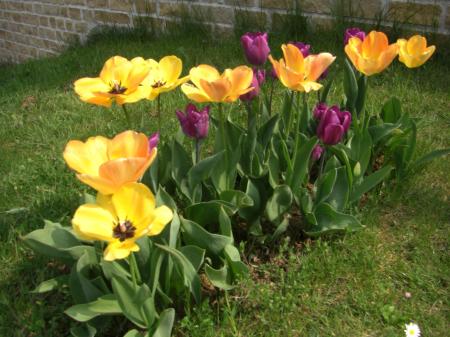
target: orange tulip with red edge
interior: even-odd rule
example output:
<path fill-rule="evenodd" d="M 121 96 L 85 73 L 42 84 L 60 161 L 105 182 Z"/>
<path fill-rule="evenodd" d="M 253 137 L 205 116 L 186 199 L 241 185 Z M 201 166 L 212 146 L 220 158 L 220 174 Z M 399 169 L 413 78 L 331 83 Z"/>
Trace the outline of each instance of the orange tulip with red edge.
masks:
<path fill-rule="evenodd" d="M 253 73 L 252 69 L 246 66 L 239 66 L 233 69 L 226 69 L 221 75 L 215 67 L 207 65 L 200 65 L 190 70 L 190 81 L 193 83 L 186 83 L 181 86 L 183 93 L 190 99 L 198 103 L 209 102 L 233 102 L 242 95 L 252 90 L 251 85 L 253 77 Z"/>
<path fill-rule="evenodd" d="M 368 76 L 370 76 L 381 72 L 387 68 L 398 54 L 398 45 L 395 43 L 390 45 L 387 36 L 382 32 L 372 31 L 362 40 L 356 37 L 351 37 L 345 47 L 345 51 L 350 60 L 358 71 Z"/>
<path fill-rule="evenodd" d="M 135 242 L 141 237 L 158 235 L 173 218 L 173 212 L 166 206 L 156 207 L 155 197 L 146 185 L 138 183 L 129 183 L 122 186 L 112 195 L 106 196 L 98 193 L 96 203 L 84 204 L 77 209 L 72 220 L 72 225 L 75 233 L 81 238 L 85 240 L 103 241 L 108 243 L 104 252 L 104 259 L 108 261 L 125 258 L 131 253 L 139 250 L 139 246 Z"/>
<path fill-rule="evenodd" d="M 85 142 L 77 140 L 72 140 L 66 146 L 63 155 L 64 159 L 70 168 L 77 172 L 77 178 L 84 183 L 90 186 L 103 194 L 109 194 L 113 193 L 126 183 L 138 181 L 151 164 L 156 156 L 157 152 L 156 148 L 149 149 L 148 139 L 146 135 L 132 131 L 125 131 L 110 139 L 101 136 L 91 137 Z"/>
<path fill-rule="evenodd" d="M 317 55 L 310 55 L 305 58 L 299 48 L 292 44 L 282 44 L 283 58 L 278 61 L 276 61 L 270 54 L 269 59 L 272 64 L 277 76 L 283 85 L 292 90 L 303 92 L 309 92 L 312 90 L 318 90 L 323 86 L 317 82 L 320 76 L 334 61 L 336 57 L 328 53 L 321 53 Z"/>
<path fill-rule="evenodd" d="M 127 103 L 134 103 L 144 98 L 141 89 L 141 82 L 145 79 L 149 72 L 150 68 L 148 64 L 144 63 L 133 63 L 121 56 L 114 56 L 106 61 L 100 73 L 99 77 L 91 78 L 82 78 L 74 82 L 74 87 L 75 91 L 79 96 L 81 100 L 85 102 L 103 106 L 110 107 L 113 101 L 120 105 Z"/>
<path fill-rule="evenodd" d="M 399 47 L 399 61 L 405 64 L 409 68 L 413 68 L 418 67 L 424 64 L 433 54 L 436 48 L 434 45 L 427 47 L 427 41 L 425 37 L 418 35 L 414 35 L 409 40 L 403 39 L 398 39 L 397 43 Z"/>

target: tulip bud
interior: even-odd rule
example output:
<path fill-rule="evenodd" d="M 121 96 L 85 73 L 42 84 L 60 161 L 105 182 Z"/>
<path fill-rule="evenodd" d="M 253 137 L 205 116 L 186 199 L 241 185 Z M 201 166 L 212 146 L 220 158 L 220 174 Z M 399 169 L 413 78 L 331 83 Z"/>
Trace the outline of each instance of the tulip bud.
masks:
<path fill-rule="evenodd" d="M 154 132 L 148 139 L 149 151 L 150 153 L 153 148 L 156 148 L 159 142 L 160 138 L 159 132 Z"/>
<path fill-rule="evenodd" d="M 245 55 L 249 63 L 253 65 L 258 66 L 262 65 L 265 63 L 270 52 L 270 49 L 268 43 L 268 38 L 267 33 L 258 32 L 252 33 L 248 32 L 241 37 L 241 43 L 244 50 Z"/>
<path fill-rule="evenodd" d="M 181 125 L 183 132 L 188 136 L 197 140 L 202 139 L 206 137 L 208 133 L 209 123 L 209 106 L 206 106 L 203 110 L 199 111 L 195 105 L 190 103 L 187 106 L 184 113 L 181 111 L 175 111 Z"/>
<path fill-rule="evenodd" d="M 344 36 L 344 45 L 347 45 L 350 38 L 355 37 L 359 38 L 362 42 L 363 41 L 366 35 L 365 32 L 360 29 L 355 27 L 356 28 L 349 28 L 345 31 Z"/>
<path fill-rule="evenodd" d="M 316 161 L 320 159 L 324 151 L 324 150 L 321 146 L 317 144 L 313 149 L 313 150 L 311 154 L 311 159 L 314 161 Z"/>
<path fill-rule="evenodd" d="M 328 110 L 328 106 L 324 103 L 320 102 L 315 107 L 313 111 L 313 115 L 315 119 L 319 119 L 320 120 L 324 113 Z"/>
<path fill-rule="evenodd" d="M 240 96 L 241 101 L 249 101 L 254 99 L 258 95 L 260 91 L 260 87 L 265 80 L 265 71 L 263 70 L 258 70 L 254 69 L 253 72 L 253 77 L 251 85 L 252 88 L 253 86 L 253 90 L 245 94 Z"/>
<path fill-rule="evenodd" d="M 353 174 L 355 177 L 359 177 L 361 173 L 361 166 L 359 160 L 355 165 L 353 170 Z"/>
<path fill-rule="evenodd" d="M 316 131 L 318 136 L 324 144 L 330 145 L 334 145 L 340 142 L 347 131 L 350 125 L 351 121 L 351 116 L 350 112 L 346 111 L 341 111 L 337 106 L 333 106 L 327 109 L 320 117 L 320 121 Z"/>

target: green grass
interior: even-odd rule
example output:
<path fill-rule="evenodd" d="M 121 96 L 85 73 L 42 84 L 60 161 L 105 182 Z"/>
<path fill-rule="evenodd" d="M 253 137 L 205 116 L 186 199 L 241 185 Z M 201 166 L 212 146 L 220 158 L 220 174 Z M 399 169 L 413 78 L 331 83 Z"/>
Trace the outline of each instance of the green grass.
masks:
<path fill-rule="evenodd" d="M 176 323 L 177 336 L 403 336 L 403 323 L 414 321 L 422 327 L 424 337 L 447 336 L 450 318 L 448 288 L 450 278 L 449 231 L 450 160 L 446 158 L 434 162 L 419 174 L 402 183 L 390 183 L 378 192 L 373 192 L 359 215 L 366 229 L 351 235 L 329 237 L 317 241 L 290 242 L 284 237 L 279 249 L 271 246 L 267 253 L 247 257 L 251 267 L 251 277 L 243 281 L 237 289 L 229 294 L 230 302 L 228 307 L 222 294 L 205 301 Z M 239 44 L 235 41 L 214 42 L 192 38 L 170 37 L 158 39 L 116 33 L 97 37 L 85 46 L 74 47 L 59 57 L 35 61 L 15 66 L 0 66 L 0 196 L 0 336 L 67 336 L 69 328 L 74 323 L 62 312 L 71 302 L 67 292 L 33 295 L 29 293 L 40 281 L 65 271 L 64 267 L 35 255 L 21 243 L 20 236 L 42 226 L 44 218 L 68 224 L 85 188 L 65 166 L 61 155 L 68 139 L 83 139 L 96 134 L 112 136 L 126 128 L 124 116 L 118 108 L 109 110 L 82 103 L 73 92 L 71 83 L 78 78 L 97 75 L 107 57 L 118 54 L 128 57 L 140 56 L 158 58 L 173 53 L 183 59 L 186 69 L 199 63 L 210 63 L 219 67 L 234 66 L 244 63 Z M 370 96 L 368 102 L 371 113 L 377 113 L 385 100 L 394 94 L 399 97 L 405 109 L 420 120 L 419 127 L 418 154 L 434 149 L 450 146 L 450 63 L 444 55 L 435 55 L 428 64 L 418 70 L 408 70 L 397 63 L 381 75 L 370 78 Z M 164 97 L 163 137 L 169 137 L 179 129 L 174 111 L 188 102 L 178 89 Z M 156 108 L 148 101 L 130 107 L 136 121 L 135 128 L 149 133 L 156 130 L 156 120 L 150 114 Z M 308 40 L 316 51 L 333 51 L 342 59 L 341 43 L 318 36 Z M 336 103 L 342 99 L 342 88 L 338 86 L 330 92 Z M 342 75 L 338 61 L 332 73 L 338 83 Z M 274 53 L 279 55 L 279 42 L 271 41 Z M 237 119 L 244 109 L 235 109 Z M 404 292 L 411 292 L 411 298 L 405 298 Z"/>

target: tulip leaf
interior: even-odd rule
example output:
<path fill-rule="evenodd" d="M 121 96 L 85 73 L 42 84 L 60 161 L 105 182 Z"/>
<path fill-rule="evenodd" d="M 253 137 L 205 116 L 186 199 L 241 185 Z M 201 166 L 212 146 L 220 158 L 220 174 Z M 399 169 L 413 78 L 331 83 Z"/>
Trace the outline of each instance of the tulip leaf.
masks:
<path fill-rule="evenodd" d="M 266 205 L 266 213 L 268 220 L 273 222 L 280 218 L 283 214 L 289 210 L 292 204 L 293 199 L 293 195 L 291 190 L 288 185 L 280 185 L 275 188 L 272 195 L 268 201 Z"/>
<path fill-rule="evenodd" d="M 98 298 L 97 300 L 87 303 L 79 304 L 72 306 L 65 311 L 66 314 L 75 320 L 81 322 L 85 322 L 94 318 L 100 315 L 112 315 L 121 314 L 122 311 L 114 295 L 113 294 L 109 294 Z"/>
<path fill-rule="evenodd" d="M 395 97 L 394 97 L 390 99 L 384 104 L 384 105 L 382 109 L 381 116 L 384 122 L 387 123 L 395 124 L 400 119 L 401 115 L 401 104 L 399 100 Z"/>
<path fill-rule="evenodd" d="M 171 337 L 172 333 L 172 330 L 175 317 L 175 311 L 172 307 L 168 309 L 164 310 L 161 314 L 155 331 L 152 337 Z"/>
<path fill-rule="evenodd" d="M 312 137 L 311 139 L 307 139 L 303 135 L 298 137 L 295 146 L 294 153 L 292 161 L 293 164 L 291 169 L 288 170 L 286 176 L 286 182 L 293 191 L 299 188 L 305 179 L 306 175 L 308 172 L 308 166 L 312 151 L 318 141 L 317 137 Z"/>
<path fill-rule="evenodd" d="M 432 160 L 436 158 L 450 154 L 450 148 L 445 148 L 447 149 L 441 149 L 432 151 L 421 157 L 417 160 L 410 166 L 409 171 L 412 172 L 417 170 Z"/>
<path fill-rule="evenodd" d="M 151 296 L 151 293 L 147 285 L 135 286 L 129 279 L 116 275 L 112 278 L 111 282 L 113 290 L 119 305 L 124 315 L 135 324 L 143 329 L 147 326 L 146 319 L 143 315 L 142 306 L 145 300 Z"/>
<path fill-rule="evenodd" d="M 192 245 L 189 245 L 181 247 L 180 246 L 179 250 L 191 263 L 196 271 L 198 272 L 203 263 L 205 255 L 205 249 L 203 249 L 197 246 Z"/>
<path fill-rule="evenodd" d="M 269 119 L 259 128 L 258 133 L 258 141 L 262 148 L 266 149 L 272 138 L 273 133 L 277 125 L 278 121 L 278 115 L 274 115 Z"/>
<path fill-rule="evenodd" d="M 84 324 L 84 325 L 71 328 L 70 331 L 71 335 L 74 337 L 93 337 L 96 335 L 97 331 L 98 330 L 94 327 L 88 324 Z"/>
<path fill-rule="evenodd" d="M 134 329 L 133 329 L 129 331 L 122 337 L 144 337 L 138 330 Z"/>
<path fill-rule="evenodd" d="M 233 240 L 229 237 L 217 234 L 214 234 L 207 231 L 197 223 L 183 218 L 181 218 L 181 226 L 183 234 L 183 238 L 186 243 L 190 244 L 195 245 L 208 251 L 218 256 L 227 244 L 231 244 Z"/>
<path fill-rule="evenodd" d="M 280 221 L 271 237 L 271 240 L 275 240 L 286 231 L 289 225 L 289 218 L 287 217 L 285 217 Z"/>
<path fill-rule="evenodd" d="M 227 265 L 223 265 L 220 269 L 215 269 L 210 266 L 206 264 L 205 267 L 205 272 L 208 278 L 214 286 L 220 289 L 226 290 L 230 290 L 234 288 L 234 287 L 231 282 L 232 278 L 231 274 L 230 273 L 229 268 Z"/>
<path fill-rule="evenodd" d="M 189 184 L 191 191 L 200 183 L 206 179 L 209 178 L 214 169 L 215 166 L 223 159 L 225 151 L 221 151 L 200 161 L 195 165 L 190 168 L 188 172 L 188 178 Z"/>
<path fill-rule="evenodd" d="M 349 147 L 350 147 L 349 155 L 351 159 L 355 162 L 359 162 L 361 167 L 361 176 L 365 173 L 371 158 L 372 151 L 373 145 L 371 136 L 367 129 L 360 132 L 358 132 L 351 138 Z"/>
<path fill-rule="evenodd" d="M 358 95 L 358 86 L 356 78 L 355 73 L 350 63 L 346 57 L 344 64 L 344 90 L 347 100 L 346 104 L 346 108 L 353 113 Z M 356 115 L 352 114 L 355 120 L 356 120 Z"/>
<path fill-rule="evenodd" d="M 245 193 L 241 191 L 237 190 L 228 190 L 220 193 L 219 197 L 221 201 L 222 200 L 234 205 L 238 208 L 250 207 L 254 204 L 252 199 Z"/>
<path fill-rule="evenodd" d="M 362 227 L 359 221 L 353 216 L 348 214 L 340 213 L 329 204 L 327 203 L 320 203 L 316 208 L 314 212 L 315 218 L 317 222 L 317 225 L 310 227 L 306 232 L 307 235 L 312 236 L 317 236 L 325 233 L 345 231 L 353 231 L 358 229 Z"/>
<path fill-rule="evenodd" d="M 175 202 L 172 198 L 166 191 L 163 186 L 160 185 L 157 191 L 156 198 L 156 206 L 160 206 L 165 205 L 174 211 L 178 210 L 177 206 Z"/>
<path fill-rule="evenodd" d="M 338 210 L 342 210 L 346 207 L 348 200 L 350 191 L 350 187 L 348 181 L 348 176 L 346 172 L 346 167 L 342 166 L 336 170 L 336 178 L 332 190 L 329 194 L 325 201 L 331 205 Z"/>
<path fill-rule="evenodd" d="M 183 253 L 176 249 L 163 245 L 155 244 L 155 246 L 168 253 L 173 257 L 177 265 L 181 268 L 184 284 L 188 288 L 189 288 L 197 303 L 200 303 L 200 292 L 201 288 L 200 279 L 194 267 L 187 257 Z"/>
<path fill-rule="evenodd" d="M 245 264 L 241 261 L 241 257 L 239 251 L 234 245 L 230 244 L 226 246 L 224 250 L 228 265 L 230 266 L 232 272 L 235 277 L 239 277 L 248 274 L 248 268 L 246 264 Z"/>
<path fill-rule="evenodd" d="M 48 292 L 61 287 L 68 284 L 69 279 L 68 275 L 62 275 L 51 279 L 41 282 L 36 288 L 31 291 L 31 293 L 43 293 Z"/>
<path fill-rule="evenodd" d="M 333 83 L 333 79 L 330 79 L 324 87 L 321 94 L 320 98 L 320 102 L 325 103 L 327 102 L 328 95 L 330 91 L 332 83 Z"/>
<path fill-rule="evenodd" d="M 178 142 L 174 140 L 172 144 L 172 177 L 176 183 L 180 185 L 185 178 L 188 172 L 192 165 L 192 163 L 189 155 L 186 151 L 184 147 Z"/>
<path fill-rule="evenodd" d="M 334 169 L 330 170 L 319 178 L 316 183 L 317 185 L 317 192 L 315 201 L 317 205 L 326 200 L 333 190 L 336 181 L 337 175 L 337 169 Z"/>
<path fill-rule="evenodd" d="M 364 108 L 366 96 L 367 88 L 367 81 L 368 77 L 366 75 L 362 74 L 358 80 L 357 82 L 358 86 L 358 92 L 357 97 L 355 103 L 355 107 L 357 115 L 359 116 L 362 112 Z"/>
<path fill-rule="evenodd" d="M 349 201 L 353 203 L 357 201 L 361 198 L 363 194 L 369 191 L 384 180 L 388 175 L 392 171 L 393 167 L 388 165 L 375 172 L 364 178 L 361 184 L 354 186 L 352 191 L 351 196 Z"/>
<path fill-rule="evenodd" d="M 225 210 L 228 215 L 234 214 L 239 208 L 231 203 L 221 200 L 211 200 L 211 201 L 195 203 L 187 207 L 184 212 L 187 218 L 198 223 L 202 226 L 207 227 L 207 226 L 217 222 L 221 207 Z"/>

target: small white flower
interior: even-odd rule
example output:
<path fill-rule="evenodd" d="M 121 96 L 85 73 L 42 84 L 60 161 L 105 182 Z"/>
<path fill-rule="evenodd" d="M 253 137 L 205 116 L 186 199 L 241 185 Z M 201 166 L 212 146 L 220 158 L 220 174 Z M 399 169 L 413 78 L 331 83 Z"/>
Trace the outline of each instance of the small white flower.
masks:
<path fill-rule="evenodd" d="M 420 337 L 421 334 L 420 329 L 418 325 L 414 323 L 409 323 L 411 324 L 405 324 L 406 329 L 404 330 L 406 335 L 406 337 Z"/>

